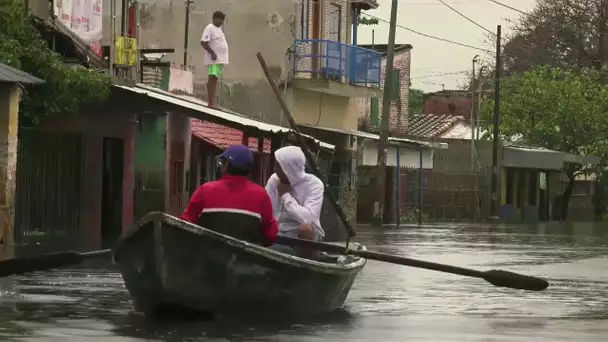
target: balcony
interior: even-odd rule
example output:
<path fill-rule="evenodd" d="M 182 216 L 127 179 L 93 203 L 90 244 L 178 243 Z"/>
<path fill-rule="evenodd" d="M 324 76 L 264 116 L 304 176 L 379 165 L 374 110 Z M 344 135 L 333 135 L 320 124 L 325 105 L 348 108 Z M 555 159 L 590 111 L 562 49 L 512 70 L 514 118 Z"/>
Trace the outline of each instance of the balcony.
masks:
<path fill-rule="evenodd" d="M 295 40 L 292 50 L 293 60 L 294 87 L 338 96 L 351 97 L 376 97 L 380 95 L 381 61 L 382 54 L 375 51 L 348 44 L 327 40 Z"/>

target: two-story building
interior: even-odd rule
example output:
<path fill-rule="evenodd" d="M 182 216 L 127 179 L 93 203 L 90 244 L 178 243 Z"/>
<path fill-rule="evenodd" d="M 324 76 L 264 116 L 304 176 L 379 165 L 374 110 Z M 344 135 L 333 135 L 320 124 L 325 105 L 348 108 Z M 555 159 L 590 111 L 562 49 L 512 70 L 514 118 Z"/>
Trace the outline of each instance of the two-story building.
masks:
<path fill-rule="evenodd" d="M 389 133 L 393 136 L 404 136 L 408 130 L 409 110 L 409 100 L 411 61 L 411 55 L 412 45 L 408 44 L 396 44 L 394 53 L 393 76 L 393 81 L 389 114 Z M 374 97 L 362 99 L 356 99 L 357 105 L 359 112 L 359 129 L 368 132 L 379 133 L 383 102 L 382 95 L 379 97 Z M 373 44 L 365 45 L 359 44 L 360 47 L 374 50 L 382 54 L 381 63 L 381 84 L 383 89 L 386 69 L 386 60 L 387 44 Z"/>
<path fill-rule="evenodd" d="M 305 132 L 336 146 L 336 151 L 330 168 L 332 175 L 327 179 L 336 189 L 337 194 L 350 217 L 354 218 L 356 188 L 353 175 L 356 164 L 357 138 L 348 132 L 357 132 L 358 111 L 353 98 L 367 99 L 380 96 L 381 53 L 349 44 L 359 11 L 378 7 L 376 0 L 304 0 L 297 2 L 278 0 L 254 0 L 246 2 L 219 2 L 203 0 L 190 4 L 187 63 L 194 68 L 194 94 L 205 99 L 205 84 L 207 77 L 203 63 L 203 49 L 199 46 L 202 30 L 211 20 L 212 13 L 219 10 L 227 14 L 223 29 L 229 45 L 230 61 L 221 77 L 218 103 L 222 107 L 271 124 L 287 125 L 256 58 L 256 53 L 261 52 L 290 109 L 295 120 Z M 175 53 L 164 58 L 176 64 L 183 64 L 184 43 L 181 38 L 186 30 L 185 3 L 159 0 L 150 5 L 142 1 L 140 11 L 140 48 L 174 48 Z M 342 134 L 336 134 L 335 129 L 341 130 Z"/>

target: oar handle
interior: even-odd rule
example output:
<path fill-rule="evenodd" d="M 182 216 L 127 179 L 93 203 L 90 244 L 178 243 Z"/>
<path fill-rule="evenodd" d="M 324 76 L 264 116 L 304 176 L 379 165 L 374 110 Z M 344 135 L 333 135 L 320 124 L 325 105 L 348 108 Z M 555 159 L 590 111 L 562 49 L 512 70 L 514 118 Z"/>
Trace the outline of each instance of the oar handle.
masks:
<path fill-rule="evenodd" d="M 483 279 L 496 286 L 517 289 L 536 291 L 543 291 L 549 286 L 548 282 L 539 278 L 501 270 L 481 271 L 460 267 L 419 260 L 388 254 L 364 250 L 354 249 L 347 247 L 325 243 L 294 238 L 283 236 L 278 236 L 276 243 L 286 245 L 313 249 L 330 253 L 341 254 L 345 253 L 361 257 L 366 259 L 425 269 Z"/>

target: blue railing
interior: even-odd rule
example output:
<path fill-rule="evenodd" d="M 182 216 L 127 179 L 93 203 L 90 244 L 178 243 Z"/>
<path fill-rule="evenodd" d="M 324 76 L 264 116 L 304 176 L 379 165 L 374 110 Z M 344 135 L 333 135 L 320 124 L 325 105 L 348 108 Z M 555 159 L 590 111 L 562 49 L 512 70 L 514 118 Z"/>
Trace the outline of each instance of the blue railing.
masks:
<path fill-rule="evenodd" d="M 316 74 L 320 75 L 324 78 L 352 84 L 368 86 L 379 86 L 380 82 L 381 60 L 381 54 L 375 51 L 348 44 L 327 40 L 312 40 L 295 40 L 293 46 L 294 68 L 294 74 L 297 77 L 302 74 Z"/>

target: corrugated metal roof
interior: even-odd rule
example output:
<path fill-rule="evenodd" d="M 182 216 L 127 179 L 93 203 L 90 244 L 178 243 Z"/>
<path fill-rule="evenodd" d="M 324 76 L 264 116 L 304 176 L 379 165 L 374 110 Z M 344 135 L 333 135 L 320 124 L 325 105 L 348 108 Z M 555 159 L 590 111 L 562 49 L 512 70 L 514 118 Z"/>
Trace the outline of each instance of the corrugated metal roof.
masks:
<path fill-rule="evenodd" d="M 113 85 L 116 87 L 163 101 L 207 115 L 235 123 L 247 127 L 255 128 L 265 132 L 274 133 L 283 133 L 294 132 L 289 128 L 265 123 L 242 115 L 208 107 L 206 102 L 194 97 L 174 94 L 142 84 L 138 84 L 134 87 L 119 85 Z M 335 146 L 316 139 L 309 135 L 303 134 L 302 135 L 316 142 L 321 147 L 326 149 L 333 150 Z"/>
<path fill-rule="evenodd" d="M 5 64 L 0 63 L 0 82 L 7 83 L 35 84 L 45 83 L 46 82 L 21 70 L 11 67 Z"/>
<path fill-rule="evenodd" d="M 583 165 L 586 164 L 599 164 L 602 158 L 595 156 L 591 156 L 581 155 L 549 149 L 548 148 L 540 147 L 525 146 L 512 144 L 505 144 L 505 149 L 508 150 L 526 152 L 531 152 L 553 154 L 557 155 L 558 153 L 563 158 L 563 162 L 579 164 Z"/>
<path fill-rule="evenodd" d="M 379 135 L 362 131 L 347 130 L 343 129 L 328 127 L 308 125 L 301 125 L 303 126 L 311 128 L 340 133 L 369 139 L 378 140 L 380 139 Z M 413 146 L 423 147 L 427 148 L 436 147 L 444 148 L 445 143 L 441 144 L 435 144 L 423 141 L 421 141 L 404 138 L 389 137 L 389 143 L 394 143 Z"/>

